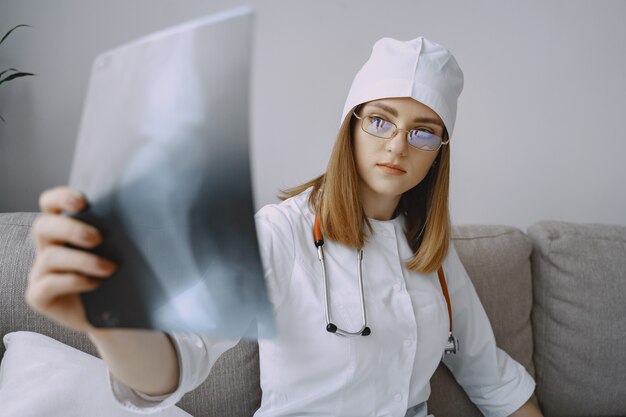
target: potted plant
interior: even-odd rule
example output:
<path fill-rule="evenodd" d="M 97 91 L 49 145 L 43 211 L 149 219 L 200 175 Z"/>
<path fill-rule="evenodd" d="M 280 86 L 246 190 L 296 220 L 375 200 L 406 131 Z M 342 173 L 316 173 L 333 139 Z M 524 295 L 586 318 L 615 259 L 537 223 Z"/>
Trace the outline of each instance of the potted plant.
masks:
<path fill-rule="evenodd" d="M 0 72 L 0 84 L 10 81 L 16 78 L 27 76 L 32 76 L 37 74 L 21 72 L 14 68 L 10 68 Z M 28 27 L 32 26 L 24 24 L 19 24 L 11 29 L 4 35 L 0 41 L 0 45 L 7 39 L 11 32 L 19 27 L 23 26 Z M 0 120 L 5 123 L 5 119 L 0 115 Z M 2 78 L 5 74 L 9 74 L 3 78 Z"/>

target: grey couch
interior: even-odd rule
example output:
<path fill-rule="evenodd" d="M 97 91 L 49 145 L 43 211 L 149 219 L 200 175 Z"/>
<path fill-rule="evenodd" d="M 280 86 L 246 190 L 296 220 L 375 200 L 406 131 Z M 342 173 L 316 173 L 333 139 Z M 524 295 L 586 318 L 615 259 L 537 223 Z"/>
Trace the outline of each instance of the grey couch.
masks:
<path fill-rule="evenodd" d="M 524 366 L 535 378 L 537 386 L 533 399 L 546 416 L 626 416 L 626 227 L 596 224 L 577 224 L 553 221 L 535 223 L 525 233 L 515 227 L 496 225 L 462 225 L 453 228 L 454 244 L 488 314 L 499 346 Z M 34 257 L 30 226 L 37 213 L 0 213 L 0 338 L 10 331 L 27 330 L 42 333 L 96 356 L 95 348 L 84 335 L 60 327 L 27 308 L 23 297 L 26 278 Z M 259 385 L 258 348 L 256 342 L 243 341 L 222 355 L 205 382 L 182 399 L 178 405 L 194 416 L 251 416 L 260 404 L 261 392 Z M 427 406 L 436 417 L 481 416 L 444 365 L 440 365 L 431 381 L 432 393 Z M 4 354 L 4 346 L 0 343 L 0 355 Z"/>

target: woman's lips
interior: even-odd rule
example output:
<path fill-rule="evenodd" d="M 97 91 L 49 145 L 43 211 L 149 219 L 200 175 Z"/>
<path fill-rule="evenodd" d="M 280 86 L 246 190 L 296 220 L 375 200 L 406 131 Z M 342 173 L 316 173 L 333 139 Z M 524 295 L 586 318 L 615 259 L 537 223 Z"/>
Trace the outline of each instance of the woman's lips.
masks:
<path fill-rule="evenodd" d="M 386 165 L 378 164 L 377 163 L 377 167 L 381 169 L 384 172 L 388 174 L 393 175 L 399 176 L 405 174 L 406 172 L 400 169 L 394 168 Z"/>

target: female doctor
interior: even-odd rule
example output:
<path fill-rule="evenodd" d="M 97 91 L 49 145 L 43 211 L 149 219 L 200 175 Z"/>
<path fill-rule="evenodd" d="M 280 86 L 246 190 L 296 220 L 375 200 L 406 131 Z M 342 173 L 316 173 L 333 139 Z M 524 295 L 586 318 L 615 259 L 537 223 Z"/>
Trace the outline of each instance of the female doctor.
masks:
<path fill-rule="evenodd" d="M 454 57 L 442 46 L 421 36 L 406 42 L 384 37 L 375 43 L 370 57 L 355 77 L 343 109 L 338 135 L 325 173 L 307 183 L 284 192 L 282 203 L 266 205 L 255 216 L 266 281 L 276 320 L 277 338 L 258 339 L 262 401 L 254 417 L 302 416 L 426 416 L 431 377 L 441 359 L 485 416 L 542 416 L 530 400 L 536 384 L 526 369 L 497 346 L 488 318 L 451 241 L 448 202 L 450 148 L 458 100 L 463 87 L 463 74 Z M 189 333 L 166 333 L 132 329 L 97 329 L 86 320 L 78 293 L 93 290 L 115 270 L 115 265 L 88 252 L 64 247 L 65 242 L 91 249 L 102 241 L 98 231 L 78 220 L 57 215 L 63 210 L 78 211 L 85 207 L 85 197 L 67 186 L 43 191 L 39 200 L 42 213 L 34 222 L 33 231 L 37 252 L 25 296 L 29 306 L 66 326 L 86 332 L 108 367 L 109 385 L 117 402 L 139 413 L 151 413 L 171 406 L 204 381 L 218 357 L 240 340 L 201 336 Z"/>

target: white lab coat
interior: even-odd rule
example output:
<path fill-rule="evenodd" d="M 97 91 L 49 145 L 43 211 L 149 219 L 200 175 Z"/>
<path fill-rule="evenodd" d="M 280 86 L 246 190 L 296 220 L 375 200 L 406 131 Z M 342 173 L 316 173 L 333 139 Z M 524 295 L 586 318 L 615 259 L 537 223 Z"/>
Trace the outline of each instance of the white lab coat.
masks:
<path fill-rule="evenodd" d="M 449 326 L 447 307 L 436 272 L 425 274 L 409 271 L 402 262 L 412 255 L 403 231 L 404 215 L 388 221 L 372 220 L 374 231 L 363 250 L 363 280 L 367 316 L 371 335 L 346 338 L 326 332 L 321 268 L 312 239 L 313 214 L 306 205 L 310 189 L 279 204 L 270 204 L 258 211 L 255 217 L 267 285 L 276 317 L 277 339 L 259 339 L 260 381 L 263 393 L 261 406 L 254 417 L 306 416 L 369 416 L 426 417 L 426 402 L 430 394 L 429 380 L 441 361 Z M 460 343 L 460 353 L 446 356 L 443 361 L 472 400 L 487 417 L 502 417 L 510 415 L 528 400 L 535 388 L 535 382 L 525 368 L 497 346 L 488 318 L 472 284 L 451 242 L 443 267 L 452 304 L 454 333 Z M 115 399 L 125 407 L 143 413 L 154 412 L 174 404 L 205 380 L 212 366 L 221 354 L 236 344 L 239 340 L 174 333 L 173 337 L 180 364 L 180 387 L 168 396 L 152 397 L 136 393 L 108 373 L 111 388 Z M 329 285 L 331 317 L 339 327 L 349 331 L 357 331 L 361 325 L 356 250 L 326 239 L 324 244 Z"/>

